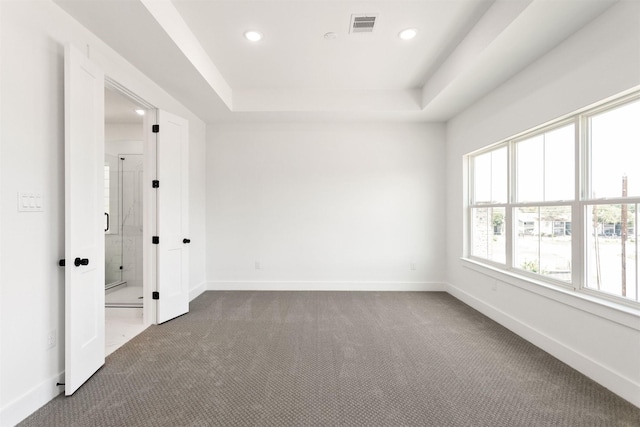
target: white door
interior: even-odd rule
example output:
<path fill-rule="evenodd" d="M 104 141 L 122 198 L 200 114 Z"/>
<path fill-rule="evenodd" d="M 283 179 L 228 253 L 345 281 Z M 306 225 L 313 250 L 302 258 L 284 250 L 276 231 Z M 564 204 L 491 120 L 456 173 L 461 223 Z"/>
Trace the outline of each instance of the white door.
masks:
<path fill-rule="evenodd" d="M 188 231 L 188 121 L 164 111 L 158 111 L 159 131 L 156 135 L 157 177 L 159 184 L 157 191 L 157 234 L 158 238 L 157 251 L 157 294 L 153 298 L 158 298 L 156 309 L 157 323 L 161 323 L 186 313 L 189 309 L 189 249 L 190 237 Z"/>
<path fill-rule="evenodd" d="M 104 73 L 74 47 L 68 45 L 65 49 L 65 354 L 65 395 L 71 395 L 105 363 L 105 317 L 103 204 L 104 199 Z"/>

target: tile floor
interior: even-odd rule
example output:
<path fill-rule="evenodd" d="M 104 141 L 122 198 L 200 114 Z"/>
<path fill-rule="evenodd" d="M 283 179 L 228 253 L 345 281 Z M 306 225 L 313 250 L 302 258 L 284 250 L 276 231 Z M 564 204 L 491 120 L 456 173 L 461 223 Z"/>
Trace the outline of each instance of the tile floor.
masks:
<path fill-rule="evenodd" d="M 104 309 L 106 314 L 105 321 L 105 334 L 106 354 L 107 356 L 112 353 L 146 328 L 143 321 L 143 315 L 142 308 L 118 307 L 108 307 Z"/>
<path fill-rule="evenodd" d="M 107 307 L 142 307 L 143 289 L 141 286 L 128 286 L 125 284 L 120 286 L 107 290 L 105 296 L 105 302 Z"/>

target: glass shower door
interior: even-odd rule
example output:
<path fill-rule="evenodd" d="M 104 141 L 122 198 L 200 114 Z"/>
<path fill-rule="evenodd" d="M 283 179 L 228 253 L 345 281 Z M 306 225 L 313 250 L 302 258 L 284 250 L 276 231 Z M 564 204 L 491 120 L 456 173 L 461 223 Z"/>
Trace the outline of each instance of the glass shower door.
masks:
<path fill-rule="evenodd" d="M 120 154 L 116 156 L 106 154 L 105 160 L 105 277 L 106 303 L 107 307 L 142 307 L 142 257 L 142 191 L 143 169 L 143 154 Z"/>
<path fill-rule="evenodd" d="M 120 161 L 118 156 L 105 154 L 105 198 L 104 209 L 105 213 L 104 218 L 105 240 L 105 288 L 109 289 L 119 285 L 123 282 L 122 272 L 123 266 L 122 258 L 123 254 L 122 247 L 122 235 L 119 230 L 120 218 Z"/>

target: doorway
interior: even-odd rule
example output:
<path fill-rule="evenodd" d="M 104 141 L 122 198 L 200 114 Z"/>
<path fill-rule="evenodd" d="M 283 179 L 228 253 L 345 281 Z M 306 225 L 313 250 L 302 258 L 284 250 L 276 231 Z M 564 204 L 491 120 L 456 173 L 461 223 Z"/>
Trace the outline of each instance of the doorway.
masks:
<path fill-rule="evenodd" d="M 69 397 L 105 363 L 105 356 L 153 323 L 162 323 L 189 312 L 189 275 L 188 194 L 189 132 L 187 119 L 156 109 L 119 84 L 105 76 L 103 71 L 77 48 L 67 43 L 65 53 L 65 257 L 60 263 L 65 269 L 65 393 Z M 105 208 L 112 209 L 105 201 L 105 89 L 112 89 L 145 110 L 142 129 L 143 181 L 152 185 L 143 185 L 142 220 L 143 227 L 142 266 L 143 297 L 141 314 L 139 307 L 118 307 L 113 309 L 137 309 L 136 315 L 126 320 L 127 332 L 117 331 L 118 341 L 105 352 L 106 323 L 120 329 L 105 313 L 105 231 L 111 227 L 106 224 Z"/>
<path fill-rule="evenodd" d="M 143 313 L 144 308 L 143 275 L 143 209 L 144 143 L 144 115 L 148 113 L 148 108 L 125 93 L 113 84 L 107 83 L 105 89 L 105 131 L 104 194 L 105 270 L 105 343 L 107 356 L 146 328 Z"/>

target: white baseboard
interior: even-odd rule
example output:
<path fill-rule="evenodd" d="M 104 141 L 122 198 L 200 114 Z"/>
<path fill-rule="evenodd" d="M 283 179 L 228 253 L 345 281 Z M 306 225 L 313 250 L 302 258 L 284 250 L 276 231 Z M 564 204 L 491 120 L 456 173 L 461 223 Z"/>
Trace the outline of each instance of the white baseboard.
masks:
<path fill-rule="evenodd" d="M 204 292 L 207 290 L 207 283 L 206 281 L 202 281 L 202 282 L 193 288 L 189 290 L 189 301 L 193 300 L 199 296 Z"/>
<path fill-rule="evenodd" d="M 443 283 L 431 282 L 313 282 L 297 281 L 293 282 L 273 281 L 209 281 L 207 285 L 207 290 L 244 291 L 447 291 L 447 285 Z"/>
<path fill-rule="evenodd" d="M 63 382 L 64 373 L 62 372 L 49 378 L 25 393 L 21 396 L 0 409 L 0 426 L 13 426 L 20 422 L 63 392 L 64 388 L 56 386 L 56 382 Z"/>
<path fill-rule="evenodd" d="M 636 406 L 640 407 L 640 384 L 633 382 L 587 356 L 571 348 L 542 332 L 524 323 L 512 316 L 448 283 L 447 290 L 449 294 L 475 309 L 570 366 Z"/>

